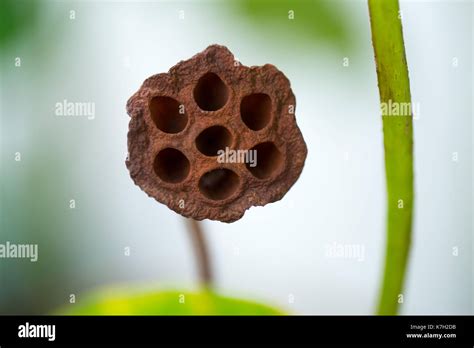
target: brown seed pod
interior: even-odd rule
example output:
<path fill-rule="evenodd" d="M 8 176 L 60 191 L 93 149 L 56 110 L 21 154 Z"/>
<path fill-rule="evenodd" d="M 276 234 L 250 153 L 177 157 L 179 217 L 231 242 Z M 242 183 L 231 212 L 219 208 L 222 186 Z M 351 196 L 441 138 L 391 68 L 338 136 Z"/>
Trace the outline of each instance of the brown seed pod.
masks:
<path fill-rule="evenodd" d="M 288 79 L 273 65 L 247 67 L 240 64 L 226 47 L 213 45 L 188 60 L 179 62 L 166 73 L 158 74 L 146 79 L 141 87 L 127 102 L 127 111 L 131 118 L 128 135 L 128 146 L 129 154 L 126 164 L 136 185 L 149 195 L 181 215 L 199 220 L 208 219 L 230 222 L 240 219 L 250 206 L 262 206 L 281 199 L 295 182 L 301 173 L 307 153 L 307 148 L 294 116 L 295 100 Z"/>

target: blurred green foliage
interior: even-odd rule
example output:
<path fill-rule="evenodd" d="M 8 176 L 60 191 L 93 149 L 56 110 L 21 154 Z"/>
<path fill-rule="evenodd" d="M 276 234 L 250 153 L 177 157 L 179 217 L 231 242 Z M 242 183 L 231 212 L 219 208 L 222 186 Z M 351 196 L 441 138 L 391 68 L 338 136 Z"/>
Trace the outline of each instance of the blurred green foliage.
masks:
<path fill-rule="evenodd" d="M 115 289 L 111 289 L 100 292 L 81 303 L 71 304 L 71 308 L 59 310 L 57 314 L 78 315 L 282 315 L 283 312 L 265 305 L 240 299 L 225 297 L 209 291 L 195 292 L 163 291 L 165 292 L 131 292 Z"/>
<path fill-rule="evenodd" d="M 67 200 L 59 195 L 51 192 L 62 192 L 67 186 L 66 179 L 53 174 L 51 168 L 61 168 L 62 158 L 55 158 L 44 152 L 39 151 L 35 153 L 29 148 L 22 152 L 22 162 L 14 162 L 14 153 L 4 153 L 3 146 L 0 155 L 2 171 L 2 180 L 0 184 L 0 244 L 9 241 L 13 243 L 38 244 L 39 251 L 38 261 L 33 263 L 28 260 L 6 259 L 0 260 L 0 314 L 36 314 L 43 313 L 53 306 L 63 302 L 66 295 L 61 287 L 50 285 L 56 283 L 70 283 L 74 276 L 67 273 L 66 269 L 70 261 L 68 248 L 69 238 L 65 231 L 71 230 L 67 220 Z M 30 137 L 36 141 L 36 135 Z M 36 158 L 31 158 L 33 153 Z"/>
<path fill-rule="evenodd" d="M 304 45 L 319 44 L 324 43 L 341 50 L 347 49 L 351 44 L 354 39 L 350 36 L 355 32 L 350 29 L 350 19 L 344 12 L 342 7 L 338 1 L 312 0 L 242 0 L 236 1 L 237 7 L 241 13 L 254 24 L 259 32 L 267 32 L 269 40 L 281 42 L 288 41 L 301 41 Z"/>
<path fill-rule="evenodd" d="M 26 33 L 28 30 L 36 25 L 38 18 L 40 3 L 39 1 L 11 0 L 0 0 L 0 48 L 4 47 L 20 36 Z"/>
<path fill-rule="evenodd" d="M 0 260 L 0 314 L 43 314 L 63 303 L 69 294 L 68 287 L 77 287 L 79 275 L 71 272 L 73 254 L 79 251 L 75 237 L 86 225 L 78 214 L 73 214 L 68 206 L 71 193 L 71 172 L 65 147 L 58 145 L 56 137 L 50 137 L 49 105 L 42 102 L 38 92 L 44 88 L 45 79 L 55 68 L 50 59 L 56 53 L 59 38 L 63 31 L 55 12 L 50 9 L 51 2 L 36 0 L 0 0 L 0 211 L 0 244 L 9 241 L 13 243 L 38 244 L 39 251 L 38 261 L 7 259 Z M 15 66 L 15 57 L 22 57 L 21 69 Z M 16 152 L 21 153 L 21 161 L 15 161 Z M 42 95 L 47 97 L 49 90 Z"/>

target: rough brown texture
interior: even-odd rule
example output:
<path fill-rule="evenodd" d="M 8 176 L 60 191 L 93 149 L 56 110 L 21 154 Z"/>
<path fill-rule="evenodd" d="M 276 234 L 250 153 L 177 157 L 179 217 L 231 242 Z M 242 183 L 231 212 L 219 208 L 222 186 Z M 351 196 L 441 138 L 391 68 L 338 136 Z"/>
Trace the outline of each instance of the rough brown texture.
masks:
<path fill-rule="evenodd" d="M 301 173 L 307 153 L 307 148 L 295 120 L 295 99 L 288 79 L 273 65 L 246 67 L 237 62 L 226 47 L 213 45 L 197 55 L 172 67 L 169 72 L 155 75 L 147 79 L 139 90 L 127 102 L 127 111 L 131 118 L 128 136 L 129 155 L 126 164 L 135 183 L 149 195 L 181 215 L 199 220 L 208 219 L 230 222 L 240 219 L 250 206 L 262 206 L 281 199 L 295 182 Z M 217 151 L 227 148 L 238 150 L 256 150 L 257 166 L 251 167 L 249 163 L 222 163 L 218 161 Z"/>

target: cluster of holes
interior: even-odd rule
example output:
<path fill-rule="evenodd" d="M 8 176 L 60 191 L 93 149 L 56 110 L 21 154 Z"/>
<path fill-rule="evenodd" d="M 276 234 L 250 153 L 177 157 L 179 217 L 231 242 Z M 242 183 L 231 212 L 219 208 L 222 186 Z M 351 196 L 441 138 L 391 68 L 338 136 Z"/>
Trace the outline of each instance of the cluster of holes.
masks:
<path fill-rule="evenodd" d="M 175 134 L 184 130 L 188 122 L 188 117 L 182 104 L 170 97 L 157 96 L 151 99 L 149 106 L 151 117 L 157 128 L 166 133 Z M 204 111 L 215 111 L 221 109 L 227 102 L 229 95 L 228 86 L 214 73 L 210 72 L 203 75 L 198 81 L 194 89 L 193 94 L 197 105 Z M 240 182 L 240 177 L 233 171 L 226 168 L 219 168 L 207 172 L 200 178 L 198 186 L 201 193 L 206 197 L 213 200 L 222 200 L 231 196 L 238 189 Z M 164 181 L 170 183 L 178 183 L 184 181 L 189 174 L 191 165 L 187 157 L 180 151 L 174 148 L 165 148 L 156 155 L 154 163 L 154 172 Z M 241 121 L 252 131 L 260 131 L 270 123 L 272 116 L 272 103 L 270 97 L 263 93 L 256 93 L 245 96 L 242 100 L 240 106 Z M 263 142 L 249 150 L 256 152 L 257 156 L 256 166 L 246 163 L 247 168 L 252 175 L 259 179 L 267 179 L 283 165 L 283 156 L 276 146 L 271 142 Z M 232 135 L 226 127 L 218 125 L 205 128 L 195 139 L 196 148 L 203 154 L 207 156 L 217 156 L 219 151 L 231 146 L 232 142 Z"/>

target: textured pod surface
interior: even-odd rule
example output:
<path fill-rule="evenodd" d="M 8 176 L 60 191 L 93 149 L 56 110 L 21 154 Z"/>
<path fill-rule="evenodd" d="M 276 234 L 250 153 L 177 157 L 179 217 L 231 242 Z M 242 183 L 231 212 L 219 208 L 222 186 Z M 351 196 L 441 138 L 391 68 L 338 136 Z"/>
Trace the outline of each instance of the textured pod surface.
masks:
<path fill-rule="evenodd" d="M 286 76 L 272 65 L 246 67 L 237 62 L 232 54 L 226 47 L 213 45 L 188 60 L 179 62 L 166 73 L 151 76 L 127 102 L 127 111 L 131 118 L 129 125 L 127 167 L 134 182 L 147 194 L 181 215 L 199 220 L 208 219 L 230 222 L 240 219 L 250 206 L 261 206 L 281 199 L 296 181 L 301 173 L 307 153 L 307 148 L 295 119 L 295 99 Z"/>

